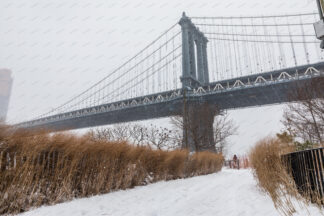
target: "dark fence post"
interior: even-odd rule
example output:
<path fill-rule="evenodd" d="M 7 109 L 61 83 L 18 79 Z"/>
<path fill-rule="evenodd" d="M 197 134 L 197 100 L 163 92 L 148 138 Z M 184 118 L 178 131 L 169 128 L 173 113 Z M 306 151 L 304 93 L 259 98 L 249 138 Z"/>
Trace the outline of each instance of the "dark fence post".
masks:
<path fill-rule="evenodd" d="M 302 194 L 308 194 L 309 192 L 310 197 L 313 201 L 319 196 L 323 203 L 324 193 L 324 148 L 319 148 L 317 149 L 312 149 L 303 151 L 295 152 L 288 154 L 282 156 L 282 161 L 287 167 L 288 171 L 292 176 L 294 180 L 298 190 Z"/>

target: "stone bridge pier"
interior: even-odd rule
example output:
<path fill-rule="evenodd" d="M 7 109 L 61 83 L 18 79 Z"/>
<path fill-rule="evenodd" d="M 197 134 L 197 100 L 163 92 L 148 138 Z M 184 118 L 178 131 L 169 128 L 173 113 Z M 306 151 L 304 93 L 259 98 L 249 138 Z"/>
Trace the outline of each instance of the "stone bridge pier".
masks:
<path fill-rule="evenodd" d="M 190 102 L 184 105 L 183 116 L 183 148 L 186 148 L 191 151 L 210 151 L 215 152 L 214 131 L 213 125 L 214 123 L 214 118 L 217 113 L 217 110 L 206 103 Z"/>

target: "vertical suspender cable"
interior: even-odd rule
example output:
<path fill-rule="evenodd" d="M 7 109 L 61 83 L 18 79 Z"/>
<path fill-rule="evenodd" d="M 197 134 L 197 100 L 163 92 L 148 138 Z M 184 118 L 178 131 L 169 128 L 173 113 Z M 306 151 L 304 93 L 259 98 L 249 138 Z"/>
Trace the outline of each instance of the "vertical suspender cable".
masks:
<path fill-rule="evenodd" d="M 219 74 L 221 69 L 220 64 L 220 59 L 221 57 L 219 47 L 219 43 L 220 42 L 216 41 L 213 46 L 214 47 L 215 59 L 215 68 L 216 76 L 213 77 L 213 80 L 219 80 Z M 218 26 L 216 31 L 217 33 L 218 31 Z"/>
<path fill-rule="evenodd" d="M 234 27 L 231 27 L 232 38 L 233 46 L 234 53 L 235 65 L 235 73 L 239 72 L 238 71 L 238 62 L 236 48 L 235 40 L 234 35 Z M 233 20 L 231 17 L 231 25 L 233 25 Z M 239 76 L 235 74 L 235 77 Z M 234 78 L 234 77 L 232 74 L 232 78 Z"/>
<path fill-rule="evenodd" d="M 267 60 L 269 67 L 268 71 L 269 69 L 270 71 L 272 67 L 273 69 L 272 60 L 272 51 L 269 47 L 269 43 L 266 43 L 265 45 L 267 50 L 268 62 Z M 265 19 L 263 16 L 262 20 L 263 28 L 264 37 L 264 41 L 270 40 L 268 39 L 270 38 L 265 37 L 268 35 L 267 30 L 267 28 L 265 24 Z"/>
<path fill-rule="evenodd" d="M 288 29 L 290 41 L 292 52 L 295 66 L 297 66 L 297 62 L 295 49 L 291 33 L 290 25 L 288 25 Z M 288 20 L 288 16 L 287 19 L 287 24 L 289 23 Z"/>
<path fill-rule="evenodd" d="M 280 69 L 286 66 L 285 56 L 283 55 L 283 51 L 281 42 L 279 38 L 279 31 L 276 19 L 276 17 L 272 18 L 274 19 L 274 22 L 276 30 L 277 40 L 279 52 L 279 67 Z"/>
<path fill-rule="evenodd" d="M 176 89 L 177 89 L 176 73 L 176 67 L 175 56 L 175 52 L 173 52 L 172 57 L 173 61 L 172 62 L 172 69 L 173 75 L 172 77 L 173 87 L 171 88 Z M 175 38 L 173 38 L 172 41 L 172 49 L 175 50 Z"/>
<path fill-rule="evenodd" d="M 229 70 L 228 74 L 228 78 L 233 78 L 233 70 L 232 65 L 233 67 L 232 55 L 233 57 L 232 53 L 232 49 L 231 42 L 230 40 L 227 41 L 228 51 L 229 51 L 228 53 L 229 59 L 228 57 L 229 61 L 229 66 L 228 70 Z M 226 29 L 225 33 L 226 32 L 229 32 L 228 28 L 229 28 L 227 24 Z M 228 23 L 228 20 L 227 21 Z"/>
<path fill-rule="evenodd" d="M 211 57 L 209 62 L 212 68 L 211 69 L 212 72 L 210 73 L 211 75 L 211 79 L 214 80 L 215 80 L 215 73 L 219 73 L 218 72 L 217 66 L 215 62 L 216 61 L 215 59 L 217 58 L 215 49 L 215 45 L 212 41 L 212 44 L 210 45 L 208 50 L 210 50 Z M 207 31 L 212 31 L 213 33 L 213 26 L 215 26 L 215 23 L 213 18 L 212 21 L 212 26 L 209 26 L 209 30 Z"/>
<path fill-rule="evenodd" d="M 224 70 L 223 79 L 227 78 L 228 74 L 228 57 L 226 56 L 230 56 L 227 53 L 228 46 L 227 45 L 227 41 L 223 40 L 225 41 L 222 41 L 223 47 L 223 53 L 222 57 L 223 57 L 225 62 L 225 66 Z M 226 33 L 224 32 L 227 32 L 224 30 L 226 30 L 224 26 L 224 20 L 222 19 L 221 18 L 222 32 Z"/>
<path fill-rule="evenodd" d="M 221 63 L 220 76 L 219 80 L 222 80 L 224 77 L 226 65 L 225 58 L 226 60 L 226 56 L 224 56 L 224 41 L 220 41 L 222 40 L 218 41 L 220 53 L 219 59 L 220 57 Z M 218 30 L 219 32 L 223 32 L 223 28 L 222 26 L 218 26 Z"/>
<path fill-rule="evenodd" d="M 240 30 L 239 32 L 235 27 L 235 33 L 236 37 L 235 35 L 236 46 L 237 52 L 238 64 L 238 68 L 239 76 L 242 76 L 242 71 L 241 56 L 241 46 L 240 46 L 242 42 L 239 41 L 238 38 L 239 40 L 237 33 L 242 31 L 242 27 L 239 27 L 239 31 Z"/>
<path fill-rule="evenodd" d="M 162 76 L 161 71 L 156 72 L 158 73 L 158 91 L 161 91 L 162 90 L 161 87 Z M 158 68 L 160 68 L 163 63 L 161 64 L 162 53 L 160 52 L 162 52 L 162 48 L 159 48 L 159 58 L 158 62 L 159 60 Z"/>
<path fill-rule="evenodd" d="M 309 57 L 309 53 L 307 47 L 307 45 L 305 41 L 305 37 L 304 26 L 303 28 L 301 17 L 300 18 L 300 24 L 302 36 L 303 42 L 303 44 L 305 56 L 305 57 L 308 65 L 310 62 Z"/>
<path fill-rule="evenodd" d="M 247 69 L 246 74 L 247 76 L 249 73 L 252 74 L 253 68 L 253 64 L 251 58 L 253 54 L 253 47 L 251 47 L 249 42 L 245 42 L 244 44 L 246 45 L 247 53 L 247 58 L 248 60 L 246 64 L 247 64 L 246 69 Z M 244 28 L 244 33 L 247 35 L 249 33 L 248 28 L 246 25 Z M 245 39 L 248 40 L 248 36 L 245 36 Z M 241 20 L 242 25 L 243 25 L 243 21 Z M 251 51 L 252 48 L 252 53 Z"/>
<path fill-rule="evenodd" d="M 259 52 L 258 41 L 257 43 L 253 43 L 255 46 L 255 53 L 256 67 L 256 71 L 257 69 L 256 73 L 260 73 L 260 57 L 261 57 Z M 256 31 L 254 25 L 254 20 L 255 19 L 251 18 L 251 22 L 252 30 L 253 35 L 256 35 Z"/>

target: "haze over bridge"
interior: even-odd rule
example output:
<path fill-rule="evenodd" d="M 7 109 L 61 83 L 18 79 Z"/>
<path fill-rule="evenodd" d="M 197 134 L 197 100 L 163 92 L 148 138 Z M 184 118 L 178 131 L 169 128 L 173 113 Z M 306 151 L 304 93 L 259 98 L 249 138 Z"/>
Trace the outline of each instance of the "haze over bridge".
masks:
<path fill-rule="evenodd" d="M 185 116 L 186 110 L 194 109 L 196 114 L 188 114 L 188 118 L 195 119 L 198 125 L 211 131 L 213 121 L 201 122 L 198 117 L 204 113 L 198 107 L 208 103 L 221 110 L 289 102 L 291 98 L 287 95 L 296 88 L 316 78 L 323 78 L 324 74 L 323 52 L 319 48 L 319 43 L 316 39 L 312 25 L 317 20 L 316 13 L 287 15 L 252 17 L 187 17 L 184 13 L 180 20 L 137 54 L 103 79 L 64 104 L 37 118 L 17 125 L 19 127 L 34 129 L 44 128 L 54 131 L 74 129 L 179 115 Z M 206 138 L 207 142 L 213 142 L 212 134 Z M 193 145 L 189 144 L 190 148 L 194 150 Z"/>

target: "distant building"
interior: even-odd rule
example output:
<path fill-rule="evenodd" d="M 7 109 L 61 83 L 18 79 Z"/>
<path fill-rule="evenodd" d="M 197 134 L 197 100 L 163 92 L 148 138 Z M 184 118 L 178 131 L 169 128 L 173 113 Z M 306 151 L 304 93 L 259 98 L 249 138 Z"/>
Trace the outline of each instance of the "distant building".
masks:
<path fill-rule="evenodd" d="M 12 83 L 13 81 L 11 77 L 11 71 L 7 69 L 0 69 L 0 120 L 5 121 L 6 119 L 7 114 L 8 110 L 9 100 L 11 93 Z"/>

